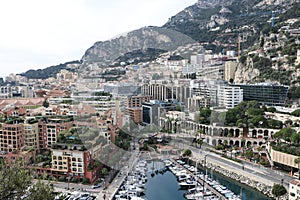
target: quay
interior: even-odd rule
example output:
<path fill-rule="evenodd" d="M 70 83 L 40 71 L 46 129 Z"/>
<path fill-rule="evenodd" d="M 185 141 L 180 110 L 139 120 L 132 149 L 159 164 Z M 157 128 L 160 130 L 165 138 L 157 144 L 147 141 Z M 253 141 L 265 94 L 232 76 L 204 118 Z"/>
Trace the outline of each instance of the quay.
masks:
<path fill-rule="evenodd" d="M 224 196 L 214 188 L 210 186 L 210 185 L 205 182 L 205 180 L 201 179 L 193 173 L 188 170 L 186 170 L 188 173 L 189 174 L 196 180 L 208 189 L 213 193 L 219 198 L 222 200 L 226 200 L 228 199 Z M 183 169 L 183 166 L 177 162 L 177 161 L 172 158 L 170 158 L 171 161 L 179 167 L 182 167 Z"/>

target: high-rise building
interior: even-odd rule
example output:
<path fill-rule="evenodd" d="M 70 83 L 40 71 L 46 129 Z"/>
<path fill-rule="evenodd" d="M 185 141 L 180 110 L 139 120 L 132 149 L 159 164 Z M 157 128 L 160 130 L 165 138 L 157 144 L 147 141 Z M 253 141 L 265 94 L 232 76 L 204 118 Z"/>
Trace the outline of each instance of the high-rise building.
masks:
<path fill-rule="evenodd" d="M 237 68 L 238 63 L 234 61 L 228 61 L 226 62 L 225 63 L 225 67 L 224 78 L 226 81 L 230 81 L 230 79 L 234 80 L 235 76 L 235 72 Z"/>
<path fill-rule="evenodd" d="M 148 95 L 144 96 L 132 96 L 128 97 L 127 106 L 128 108 L 137 107 L 142 107 L 142 103 L 147 102 L 149 102 L 152 98 L 152 96 Z"/>
<path fill-rule="evenodd" d="M 179 101 L 180 102 L 186 102 L 187 98 L 191 97 L 192 95 L 192 90 L 190 86 L 190 82 L 155 82 L 157 83 L 152 83 L 143 85 L 142 88 L 142 95 L 148 95 L 152 96 L 154 100 L 159 100 L 163 101 L 169 99 L 175 99 Z"/>
<path fill-rule="evenodd" d="M 243 89 L 242 89 L 239 87 L 230 86 L 226 85 L 219 85 L 218 88 L 217 103 L 218 107 L 232 108 L 239 104 L 239 103 L 243 101 Z"/>
<path fill-rule="evenodd" d="M 288 90 L 288 86 L 282 85 L 278 85 L 270 83 L 259 83 L 255 84 L 235 84 L 231 86 L 236 86 L 241 88 L 242 90 L 243 88 L 243 100 L 246 101 L 250 101 L 254 100 L 258 101 L 261 105 L 274 106 L 284 106 L 286 102 Z"/>
<path fill-rule="evenodd" d="M 177 109 L 176 108 L 177 104 L 171 101 L 166 101 L 150 100 L 152 101 L 143 103 L 142 108 L 142 116 L 143 124 L 148 125 L 159 125 L 159 120 L 160 116 L 165 115 L 168 111 Z"/>

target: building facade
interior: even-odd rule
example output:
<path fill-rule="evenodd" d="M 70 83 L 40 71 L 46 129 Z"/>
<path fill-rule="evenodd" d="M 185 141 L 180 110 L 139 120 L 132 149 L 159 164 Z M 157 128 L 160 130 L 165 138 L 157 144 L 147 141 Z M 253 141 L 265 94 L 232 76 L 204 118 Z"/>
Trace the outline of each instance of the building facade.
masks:
<path fill-rule="evenodd" d="M 243 88 L 243 100 L 246 101 L 250 101 L 254 100 L 258 101 L 261 105 L 274 106 L 284 106 L 286 102 L 288 90 L 289 86 L 270 84 L 272 83 L 261 83 L 257 84 L 248 84 L 250 85 L 244 84 L 235 84 L 231 86 L 236 86 L 241 88 L 242 90 Z"/>
<path fill-rule="evenodd" d="M 0 132 L 0 142 L 1 152 L 5 153 L 12 152 L 18 152 L 25 146 L 24 133 L 24 129 L 22 124 L 4 124 L 2 125 L 2 129 Z"/>
<path fill-rule="evenodd" d="M 232 108 L 239 104 L 239 103 L 243 101 L 243 89 L 239 88 L 241 87 L 237 87 L 222 85 L 224 86 L 218 86 L 217 100 L 218 104 L 217 102 L 218 107 L 223 107 L 228 108 L 226 109 Z"/>
<path fill-rule="evenodd" d="M 226 81 L 230 81 L 231 79 L 234 80 L 235 76 L 235 72 L 237 68 L 238 64 L 237 62 L 232 61 L 228 61 L 226 62 L 225 63 L 224 78 Z"/>

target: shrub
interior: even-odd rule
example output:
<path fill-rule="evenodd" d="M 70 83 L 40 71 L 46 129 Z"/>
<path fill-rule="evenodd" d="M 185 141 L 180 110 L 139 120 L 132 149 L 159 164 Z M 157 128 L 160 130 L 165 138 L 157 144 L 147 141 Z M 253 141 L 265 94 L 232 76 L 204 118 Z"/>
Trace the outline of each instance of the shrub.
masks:
<path fill-rule="evenodd" d="M 287 193 L 287 192 L 286 188 L 282 185 L 278 184 L 274 184 L 272 190 L 272 194 L 276 196 L 277 197 L 281 196 Z"/>
<path fill-rule="evenodd" d="M 82 182 L 82 184 L 90 184 L 91 183 L 89 179 L 88 178 L 84 178 Z"/>
<path fill-rule="evenodd" d="M 66 181 L 66 178 L 62 176 L 58 178 L 58 182 L 59 181 L 63 182 Z"/>
<path fill-rule="evenodd" d="M 78 183 L 78 178 L 72 178 L 71 181 L 73 183 Z"/>

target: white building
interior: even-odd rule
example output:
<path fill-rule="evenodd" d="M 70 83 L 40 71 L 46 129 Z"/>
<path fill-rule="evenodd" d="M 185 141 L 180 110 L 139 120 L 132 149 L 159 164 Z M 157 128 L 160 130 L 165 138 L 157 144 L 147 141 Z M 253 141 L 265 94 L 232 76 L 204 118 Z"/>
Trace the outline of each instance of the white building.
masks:
<path fill-rule="evenodd" d="M 295 179 L 291 181 L 290 180 L 289 187 L 289 200 L 296 200 L 300 199 L 300 180 Z"/>
<path fill-rule="evenodd" d="M 232 108 L 239 104 L 239 103 L 243 101 L 243 90 L 239 87 L 230 86 L 226 85 L 219 85 L 218 88 L 217 103 L 219 107 Z"/>
<path fill-rule="evenodd" d="M 193 65 L 198 65 L 201 69 L 203 66 L 203 64 L 205 60 L 205 55 L 203 54 L 198 54 L 194 55 L 191 55 L 191 59 L 190 63 Z"/>

